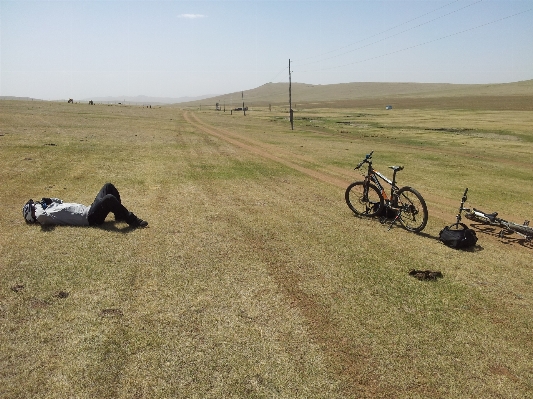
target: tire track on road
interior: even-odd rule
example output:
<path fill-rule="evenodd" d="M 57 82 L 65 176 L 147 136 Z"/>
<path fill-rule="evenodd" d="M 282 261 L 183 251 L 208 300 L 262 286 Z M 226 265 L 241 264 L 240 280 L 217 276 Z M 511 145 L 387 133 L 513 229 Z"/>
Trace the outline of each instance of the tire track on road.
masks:
<path fill-rule="evenodd" d="M 280 163 L 285 166 L 298 171 L 308 176 L 323 182 L 336 186 L 344 191 L 349 184 L 354 181 L 354 178 L 349 178 L 343 179 L 338 177 L 332 172 L 331 174 L 318 171 L 308 168 L 297 163 L 286 159 L 294 155 L 280 148 L 240 136 L 225 129 L 214 127 L 200 120 L 198 116 L 188 111 L 184 111 L 183 116 L 188 123 L 204 132 L 245 150 L 251 153 L 276 162 Z M 444 220 L 449 219 L 454 215 L 432 210 L 432 215 Z M 424 198 L 432 202 L 440 202 L 442 198 L 425 193 Z M 279 155 L 273 155 L 274 152 Z M 266 150 L 270 147 L 270 151 Z"/>
<path fill-rule="evenodd" d="M 286 156 L 290 158 L 291 154 L 277 147 L 247 138 L 220 128 L 215 128 L 200 120 L 197 115 L 185 111 L 183 114 L 184 119 L 190 124 L 204 132 L 261 157 L 274 161 L 320 181 L 345 189 L 349 183 L 347 181 L 326 173 L 314 170 L 301 165 L 293 161 L 286 160 Z M 273 155 L 274 150 L 279 155 Z M 270 147 L 270 151 L 266 150 Z"/>
<path fill-rule="evenodd" d="M 361 362 L 370 362 L 370 350 L 366 348 L 361 349 L 348 340 L 344 339 L 339 332 L 339 327 L 330 313 L 330 309 L 301 288 L 302 284 L 301 277 L 298 273 L 287 266 L 285 257 L 290 257 L 289 249 L 272 243 L 244 225 L 238 228 L 245 231 L 250 247 L 254 248 L 254 253 L 258 254 L 267 267 L 268 272 L 284 294 L 291 305 L 299 310 L 309 327 L 309 332 L 324 354 L 328 367 L 335 375 L 338 382 L 338 392 L 341 396 L 367 398 L 374 397 L 379 390 L 371 378 L 363 374 Z M 348 183 L 325 173 L 321 173 L 285 159 L 270 152 L 282 153 L 286 157 L 293 155 L 277 147 L 252 140 L 219 128 L 215 128 L 203 122 L 194 114 L 184 113 L 185 120 L 193 126 L 207 134 L 217 137 L 250 153 L 281 164 L 320 181 L 340 187 L 344 190 Z"/>

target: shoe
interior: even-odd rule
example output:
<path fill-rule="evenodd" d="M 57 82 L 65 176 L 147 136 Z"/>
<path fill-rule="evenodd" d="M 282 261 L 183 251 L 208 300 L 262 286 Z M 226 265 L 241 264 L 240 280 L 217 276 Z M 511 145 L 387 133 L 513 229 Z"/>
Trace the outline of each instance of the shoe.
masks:
<path fill-rule="evenodd" d="M 148 222 L 141 219 L 132 213 L 131 212 L 126 221 L 130 227 L 136 228 L 141 227 L 146 227 L 148 224 Z"/>

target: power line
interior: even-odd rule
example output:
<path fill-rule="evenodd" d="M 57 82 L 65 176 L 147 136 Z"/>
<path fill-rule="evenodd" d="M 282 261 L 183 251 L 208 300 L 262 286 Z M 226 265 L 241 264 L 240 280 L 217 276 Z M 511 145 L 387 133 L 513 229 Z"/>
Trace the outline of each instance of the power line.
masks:
<path fill-rule="evenodd" d="M 282 70 L 277 73 L 271 80 L 270 78 L 270 82 L 272 82 L 282 73 L 288 69 L 288 68 L 286 65 Z"/>
<path fill-rule="evenodd" d="M 288 90 L 289 89 L 282 91 L 274 93 L 270 93 L 260 96 L 254 96 L 248 92 L 252 91 L 251 90 L 247 91 L 247 96 L 248 102 L 256 101 L 267 98 L 271 98 L 277 96 L 284 96 L 287 94 Z M 229 94 L 217 97 L 222 98 L 226 100 L 227 98 L 233 96 L 234 94 L 236 95 L 239 93 L 235 93 Z"/>
<path fill-rule="evenodd" d="M 454 36 L 490 25 L 525 13 L 533 10 L 532 8 L 526 10 L 504 17 L 483 24 L 467 29 L 457 32 L 432 40 L 415 45 L 404 48 L 399 50 L 387 53 L 377 56 L 354 62 L 336 66 L 327 68 L 321 68 L 312 70 L 300 71 L 301 73 L 308 72 L 330 70 L 352 65 L 372 60 L 405 51 L 428 44 L 448 38 Z"/>
<path fill-rule="evenodd" d="M 313 64 L 331 59 L 336 58 L 341 56 L 370 46 L 384 41 L 409 31 L 420 27 L 455 13 L 472 6 L 483 1 L 483 0 L 476 1 L 476 2 L 433 19 L 420 24 L 397 33 L 383 38 L 381 39 L 365 45 L 337 55 L 305 64 L 301 65 L 304 66 Z M 387 31 L 394 29 L 394 27 L 383 32 L 370 37 L 373 37 L 379 35 Z M 345 46 L 344 48 L 354 45 L 353 45 Z M 337 49 L 333 51 L 338 51 Z"/>
<path fill-rule="evenodd" d="M 405 51 L 442 40 L 454 36 L 464 33 L 490 25 L 532 11 L 532 8 L 510 15 L 473 27 L 460 31 L 443 36 L 439 38 L 428 41 L 387 53 L 361 60 L 349 63 L 326 68 L 321 68 L 317 69 L 300 71 L 301 73 L 330 70 L 361 63 L 380 58 Z M 270 93 L 262 96 L 252 97 L 248 97 L 252 100 L 257 101 L 263 98 L 270 98 L 273 96 L 284 95 L 288 92 L 285 91 L 277 93 Z M 285 66 L 276 76 L 288 69 Z M 481 1 L 471 4 L 472 5 Z"/>
<path fill-rule="evenodd" d="M 370 39 L 407 24 L 437 11 L 459 1 L 460 0 L 455 0 L 445 5 L 426 13 L 404 22 L 385 30 L 378 33 L 365 38 L 358 41 L 336 49 L 317 55 L 304 58 L 300 59 L 303 61 L 309 59 L 323 56 L 336 51 L 339 51 L 345 48 L 350 47 L 354 45 Z M 301 61 L 298 58 L 297 61 Z"/>

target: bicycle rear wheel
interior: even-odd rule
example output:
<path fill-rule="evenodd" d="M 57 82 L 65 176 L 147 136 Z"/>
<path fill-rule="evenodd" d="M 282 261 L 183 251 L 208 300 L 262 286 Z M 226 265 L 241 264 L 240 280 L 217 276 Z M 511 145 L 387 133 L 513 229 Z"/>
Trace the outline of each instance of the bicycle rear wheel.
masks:
<path fill-rule="evenodd" d="M 425 228 L 428 218 L 428 210 L 425 201 L 418 191 L 410 187 L 402 187 L 397 194 L 398 203 L 397 205 L 400 211 L 399 219 L 401 223 L 408 231 L 419 232 Z"/>
<path fill-rule="evenodd" d="M 355 214 L 362 216 L 367 216 L 369 217 L 374 216 L 380 213 L 384 205 L 383 204 L 384 200 L 378 188 L 372 184 L 364 181 L 359 181 L 348 186 L 345 193 L 345 199 L 348 206 Z"/>

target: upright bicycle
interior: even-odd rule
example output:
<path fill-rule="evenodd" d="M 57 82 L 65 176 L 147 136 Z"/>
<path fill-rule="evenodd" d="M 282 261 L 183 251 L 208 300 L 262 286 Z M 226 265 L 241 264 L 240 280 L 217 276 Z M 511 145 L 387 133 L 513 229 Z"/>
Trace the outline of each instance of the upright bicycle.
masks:
<path fill-rule="evenodd" d="M 389 166 L 393 171 L 392 181 L 372 167 L 372 162 L 373 151 L 365 157 L 354 169 L 359 170 L 365 163 L 369 166 L 363 181 L 356 181 L 348 186 L 345 193 L 345 199 L 348 206 L 356 215 L 370 217 L 386 213 L 394 216 L 389 228 L 398 220 L 406 230 L 414 232 L 420 232 L 425 228 L 428 218 L 428 211 L 425 201 L 418 191 L 412 188 L 407 186 L 399 188 L 396 183 L 396 173 L 403 170 L 403 166 Z M 387 194 L 380 180 L 391 186 L 390 194 Z"/>

